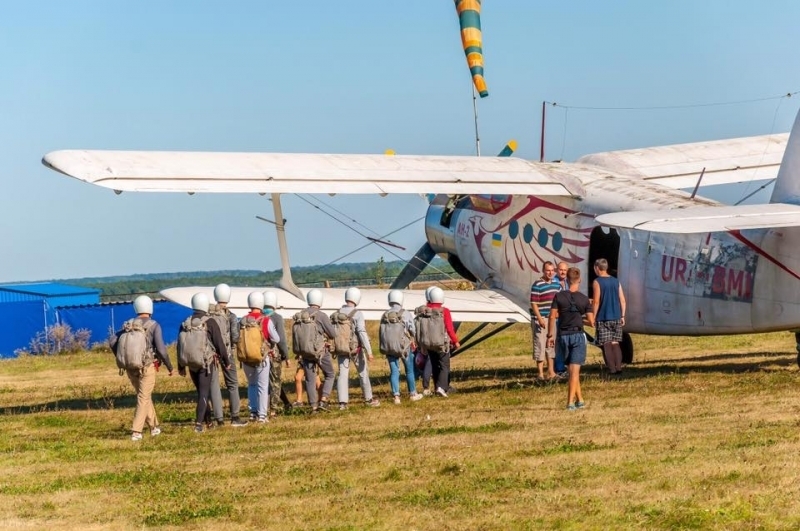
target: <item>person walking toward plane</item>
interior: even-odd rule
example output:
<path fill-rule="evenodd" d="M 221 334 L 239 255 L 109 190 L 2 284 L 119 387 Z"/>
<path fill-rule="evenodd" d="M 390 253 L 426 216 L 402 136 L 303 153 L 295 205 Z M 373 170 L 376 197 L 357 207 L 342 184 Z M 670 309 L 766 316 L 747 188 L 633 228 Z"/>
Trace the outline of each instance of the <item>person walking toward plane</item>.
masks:
<path fill-rule="evenodd" d="M 622 371 L 622 353 L 620 345 L 622 338 L 622 329 L 625 323 L 626 302 L 622 287 L 617 279 L 608 274 L 608 263 L 606 259 L 600 258 L 595 261 L 594 270 L 597 276 L 593 283 L 593 311 L 596 322 L 596 341 L 601 347 L 606 365 L 611 375 L 620 375 Z"/>
<path fill-rule="evenodd" d="M 390 385 L 394 400 L 394 404 L 400 404 L 400 363 L 404 365 L 409 396 L 412 401 L 420 400 L 423 396 L 416 391 L 414 350 L 416 346 L 413 340 L 415 336 L 415 326 L 412 312 L 403 310 L 404 293 L 400 290 L 391 290 L 388 295 L 389 309 L 382 317 L 379 332 L 379 341 L 381 352 L 386 355 L 390 369 Z"/>
<path fill-rule="evenodd" d="M 443 306 L 445 299 L 444 291 L 440 287 L 435 287 L 430 290 L 430 302 L 425 306 L 418 308 L 415 319 L 416 339 L 419 346 L 423 348 L 431 359 L 433 370 L 433 378 L 436 383 L 436 394 L 446 398 L 449 387 L 450 365 L 450 355 L 452 351 L 458 349 L 460 345 L 454 328 L 450 310 Z"/>
<path fill-rule="evenodd" d="M 532 284 L 530 294 L 531 324 L 533 344 L 533 356 L 537 367 L 539 380 L 546 380 L 543 370 L 544 362 L 548 361 L 548 379 L 553 380 L 557 377 L 555 369 L 555 348 L 548 345 L 547 336 L 548 319 L 555 294 L 562 290 L 559 279 L 555 278 L 555 268 L 553 262 L 547 261 L 543 265 L 543 276 Z"/>
<path fill-rule="evenodd" d="M 583 409 L 584 405 L 580 383 L 580 368 L 585 363 L 586 355 L 586 335 L 583 328 L 584 324 L 594 326 L 594 318 L 591 304 L 587 296 L 579 291 L 581 278 L 580 270 L 573 267 L 568 270 L 567 276 L 569 284 L 569 290 L 558 292 L 553 301 L 549 318 L 547 340 L 552 347 L 556 341 L 560 343 L 568 365 L 568 393 L 567 410 Z"/>
<path fill-rule="evenodd" d="M 232 363 L 225 345 L 221 330 L 217 322 L 208 315 L 210 303 L 208 296 L 203 293 L 196 293 L 192 298 L 191 302 L 193 313 L 181 326 L 178 341 L 178 371 L 181 376 L 185 376 L 187 368 L 197 391 L 196 419 L 195 432 L 203 432 L 203 426 L 210 400 L 212 383 L 214 379 L 214 373 L 218 371 L 217 364 L 217 358 L 224 369 L 229 368 Z"/>
<path fill-rule="evenodd" d="M 560 378 L 566 379 L 568 376 L 564 353 L 562 352 L 558 343 L 555 344 L 555 371 Z M 556 271 L 556 278 L 559 282 L 561 290 L 569 290 L 569 285 L 567 279 L 567 273 L 570 265 L 563 261 L 558 263 Z"/>
<path fill-rule="evenodd" d="M 374 357 L 367 332 L 363 313 L 356 309 L 361 299 L 360 288 L 352 287 L 345 291 L 345 304 L 338 311 L 333 313 L 331 319 L 337 334 L 346 336 L 334 338 L 336 342 L 344 343 L 342 350 L 336 345 L 339 370 L 337 382 L 337 393 L 340 411 L 346 409 L 349 401 L 349 375 L 350 361 L 354 360 L 359 379 L 365 405 L 375 407 L 380 406 L 380 401 L 374 397 L 370 380 L 368 362 L 373 361 Z"/>
<path fill-rule="evenodd" d="M 307 396 L 313 412 L 329 410 L 329 399 L 334 385 L 335 373 L 331 355 L 326 340 L 332 341 L 336 333 L 328 316 L 320 310 L 323 300 L 323 293 L 317 289 L 311 289 L 306 296 L 308 307 L 294 315 L 292 329 L 293 350 L 296 355 L 301 356 L 305 377 Z M 321 368 L 324 378 L 321 395 L 316 391 L 317 367 Z"/>
<path fill-rule="evenodd" d="M 110 340 L 110 346 L 117 359 L 120 372 L 125 371 L 136 392 L 136 406 L 132 426 L 131 441 L 141 441 L 143 428 L 146 424 L 150 429 L 151 436 L 158 436 L 161 432 L 152 400 L 152 394 L 159 365 L 163 363 L 167 368 L 169 376 L 173 376 L 173 368 L 165 346 L 161 326 L 152 318 L 153 310 L 153 301 L 147 296 L 141 295 L 134 300 L 133 306 L 136 317 L 125 324 Z M 125 368 L 126 363 L 119 360 L 132 357 L 137 354 L 141 355 L 143 350 L 141 368 Z"/>
<path fill-rule="evenodd" d="M 231 287 L 223 283 L 216 286 L 213 293 L 216 303 L 209 312 L 219 325 L 227 349 L 231 357 L 239 340 L 239 329 L 238 318 L 227 308 L 231 295 Z M 229 396 L 229 401 L 231 416 L 231 425 L 235 427 L 246 426 L 247 422 L 241 420 L 240 415 L 241 404 L 237 364 L 232 362 L 228 369 L 223 368 L 222 373 Z M 221 396 L 217 382 L 216 391 L 212 396 L 212 404 L 215 410 L 215 416 L 219 419 L 222 415 L 217 413 L 217 406 L 214 402 L 218 394 L 221 403 Z"/>
<path fill-rule="evenodd" d="M 285 325 L 284 319 L 280 314 L 276 312 L 277 306 L 277 296 L 275 292 L 269 291 L 263 291 L 264 307 L 263 312 L 270 320 L 274 325 L 279 337 L 279 340 L 275 348 L 270 351 L 272 355 L 270 366 L 270 379 L 269 390 L 270 402 L 269 413 L 270 417 L 275 417 L 279 411 L 291 405 L 282 387 L 282 368 L 284 363 L 289 367 L 288 356 L 288 346 L 286 338 Z"/>
<path fill-rule="evenodd" d="M 435 381 L 433 390 L 430 386 L 432 379 L 433 369 L 430 357 L 417 343 L 415 355 L 415 376 L 418 375 L 421 377 L 422 393 L 423 396 L 431 396 L 435 390 Z M 436 286 L 429 286 L 425 291 L 425 298 L 426 304 L 430 302 L 430 292 Z M 420 308 L 415 309 L 415 315 L 419 310 Z"/>
<path fill-rule="evenodd" d="M 263 313 L 264 303 L 264 294 L 260 292 L 251 292 L 248 296 L 247 304 L 251 311 L 240 320 L 240 335 L 238 355 L 248 381 L 248 400 L 250 412 L 250 419 L 262 423 L 268 422 L 270 371 L 271 358 L 270 353 L 274 345 L 279 343 L 280 337 L 273 321 Z"/>

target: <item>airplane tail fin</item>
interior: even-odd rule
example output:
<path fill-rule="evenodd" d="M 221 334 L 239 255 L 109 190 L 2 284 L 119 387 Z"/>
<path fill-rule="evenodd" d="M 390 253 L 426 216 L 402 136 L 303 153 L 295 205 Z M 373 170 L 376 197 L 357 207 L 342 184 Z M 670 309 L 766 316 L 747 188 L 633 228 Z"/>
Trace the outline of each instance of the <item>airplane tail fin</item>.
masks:
<path fill-rule="evenodd" d="M 800 205 L 800 112 L 798 112 L 788 141 L 778 173 L 770 201 L 770 203 L 785 203 L 789 204 Z"/>

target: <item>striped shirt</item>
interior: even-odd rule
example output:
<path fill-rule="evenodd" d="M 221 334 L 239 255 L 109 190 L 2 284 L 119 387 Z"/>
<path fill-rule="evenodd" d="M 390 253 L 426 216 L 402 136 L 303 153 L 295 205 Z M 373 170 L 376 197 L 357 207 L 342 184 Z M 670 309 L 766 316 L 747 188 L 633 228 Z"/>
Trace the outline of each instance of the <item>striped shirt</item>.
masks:
<path fill-rule="evenodd" d="M 535 281 L 531 288 L 530 299 L 531 305 L 537 305 L 540 315 L 547 320 L 549 316 L 553 300 L 555 296 L 561 289 L 561 285 L 558 278 L 556 277 L 549 282 L 542 279 Z"/>

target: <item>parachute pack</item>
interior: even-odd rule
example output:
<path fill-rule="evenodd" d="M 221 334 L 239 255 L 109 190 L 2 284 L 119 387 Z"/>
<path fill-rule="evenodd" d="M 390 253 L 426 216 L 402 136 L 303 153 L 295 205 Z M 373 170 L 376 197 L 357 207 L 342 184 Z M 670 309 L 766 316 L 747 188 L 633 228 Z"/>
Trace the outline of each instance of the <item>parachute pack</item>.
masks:
<path fill-rule="evenodd" d="M 293 317 L 292 334 L 293 352 L 306 360 L 313 361 L 319 361 L 324 352 L 325 346 L 325 339 L 323 334 L 319 331 L 316 321 L 316 312 L 311 312 L 307 309 L 297 313 Z"/>
<path fill-rule="evenodd" d="M 382 315 L 379 327 L 379 344 L 380 352 L 385 355 L 395 357 L 406 357 L 411 343 L 411 338 L 403 321 L 404 309 L 398 311 L 392 310 L 387 311 Z"/>
<path fill-rule="evenodd" d="M 208 337 L 207 328 L 207 322 L 210 318 L 207 314 L 202 317 L 188 317 L 181 325 L 178 336 L 177 349 L 179 364 L 195 371 L 207 368 L 214 362 L 215 350 Z"/>
<path fill-rule="evenodd" d="M 330 318 L 336 333 L 333 346 L 333 353 L 337 356 L 352 356 L 358 352 L 359 343 L 355 331 L 355 324 L 352 317 L 356 310 L 352 310 L 349 314 L 339 311 L 332 313 Z"/>
<path fill-rule="evenodd" d="M 418 345 L 428 351 L 443 352 L 449 351 L 450 345 L 450 341 L 445 327 L 444 318 L 444 312 L 442 308 L 431 308 L 427 306 L 420 306 L 415 311 L 416 341 Z"/>
<path fill-rule="evenodd" d="M 263 335 L 263 324 L 264 320 L 269 318 L 263 316 L 258 318 L 249 315 L 242 318 L 239 323 L 239 340 L 237 346 L 237 359 L 242 363 L 251 366 L 258 366 L 263 362 L 268 350 L 268 344 Z"/>
<path fill-rule="evenodd" d="M 208 313 L 211 318 L 216 321 L 220 329 L 224 343 L 230 354 L 232 345 L 231 344 L 231 328 L 226 309 L 222 308 L 217 304 L 211 304 L 209 307 Z"/>
<path fill-rule="evenodd" d="M 127 320 L 123 325 L 122 332 L 118 339 L 116 347 L 116 361 L 118 368 L 126 370 L 141 370 L 152 364 L 154 357 L 152 348 L 148 345 L 147 336 L 149 330 L 154 325 L 154 321 L 150 320 L 144 321 L 138 318 Z"/>

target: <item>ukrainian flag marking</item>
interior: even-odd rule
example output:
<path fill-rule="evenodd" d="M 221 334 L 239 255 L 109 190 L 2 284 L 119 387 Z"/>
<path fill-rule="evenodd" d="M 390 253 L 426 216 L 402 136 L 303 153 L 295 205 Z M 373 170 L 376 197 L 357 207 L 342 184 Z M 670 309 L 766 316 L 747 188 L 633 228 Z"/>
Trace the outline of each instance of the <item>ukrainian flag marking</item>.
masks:
<path fill-rule="evenodd" d="M 502 244 L 502 235 L 498 233 L 493 233 L 492 238 L 492 245 L 496 247 L 500 247 Z"/>

